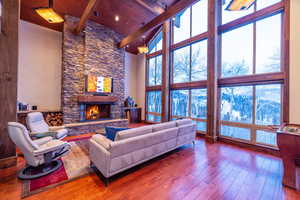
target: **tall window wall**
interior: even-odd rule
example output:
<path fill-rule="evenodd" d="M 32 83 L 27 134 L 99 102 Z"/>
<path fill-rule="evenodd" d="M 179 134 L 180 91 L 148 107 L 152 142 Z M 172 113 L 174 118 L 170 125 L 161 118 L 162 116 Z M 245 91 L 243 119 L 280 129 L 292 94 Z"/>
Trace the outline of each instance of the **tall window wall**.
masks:
<path fill-rule="evenodd" d="M 202 0 L 197 2 L 190 7 L 176 15 L 172 21 L 172 47 L 171 45 L 172 52 L 171 57 L 172 61 L 171 84 L 171 92 L 170 96 L 171 102 L 171 119 L 174 120 L 180 118 L 187 117 L 193 119 L 197 124 L 197 130 L 202 133 L 206 133 L 207 97 L 207 91 L 206 87 L 207 83 L 207 51 L 208 45 L 207 41 L 208 5 L 208 0 Z"/>
<path fill-rule="evenodd" d="M 162 78 L 162 32 L 160 31 L 152 40 L 149 44 L 148 46 L 149 50 L 149 55 L 150 55 L 147 59 L 147 65 L 146 90 L 146 120 L 150 122 L 161 122 L 161 118 L 162 96 L 161 92 Z"/>
<path fill-rule="evenodd" d="M 287 90 L 287 81 L 284 51 L 286 47 L 283 39 L 285 31 L 284 27 L 285 5 L 284 0 L 259 0 L 247 11 L 229 11 L 225 10 L 231 0 L 220 0 L 218 6 L 217 17 L 219 17 L 218 32 L 215 36 L 217 40 L 217 47 L 215 51 L 217 63 L 217 73 L 218 99 L 216 103 L 218 107 L 218 137 L 242 142 L 271 147 L 277 146 L 276 135 L 269 126 L 282 124 L 284 116 L 284 101 L 288 101 Z M 208 65 L 208 51 L 209 47 L 208 34 L 213 34 L 207 29 L 210 19 L 208 15 L 208 6 L 209 0 L 200 0 L 175 16 L 171 21 L 170 64 L 170 114 L 170 120 L 181 118 L 191 118 L 197 123 L 198 131 L 202 133 L 206 133 L 207 115 L 207 102 L 208 68 L 213 67 Z M 148 58 L 148 84 L 152 89 L 161 84 L 161 75 L 157 71 L 161 72 L 161 54 L 160 47 L 157 47 L 158 52 L 154 53 L 152 57 Z M 155 94 L 147 92 L 147 99 L 156 99 L 147 101 L 148 110 L 155 113 L 161 113 L 161 109 L 156 107 L 156 103 L 149 105 L 150 102 L 161 101 L 161 94 L 157 89 Z M 159 121 L 159 116 L 155 120 L 152 115 L 151 121 Z"/>
<path fill-rule="evenodd" d="M 265 8 L 281 1 L 279 0 L 256 0 L 257 3 L 248 10 L 244 12 L 233 13 L 225 9 L 230 1 L 224 1 L 222 7 L 222 22 L 220 36 L 221 40 L 220 63 L 220 79 L 227 84 L 220 84 L 220 117 L 221 123 L 219 132 L 221 137 L 237 140 L 254 144 L 262 145 L 277 146 L 276 134 L 269 129 L 268 125 L 280 125 L 282 121 L 282 80 L 277 80 L 269 79 L 268 76 L 279 75 L 282 71 L 282 26 L 283 12 L 278 12 L 270 14 L 266 12 L 261 18 L 248 21 L 244 21 L 242 25 L 235 27 L 229 24 L 234 20 L 238 20 L 247 15 L 252 15 Z M 243 83 L 240 78 L 247 80 L 247 84 Z M 261 77 L 258 83 L 257 77 Z"/>

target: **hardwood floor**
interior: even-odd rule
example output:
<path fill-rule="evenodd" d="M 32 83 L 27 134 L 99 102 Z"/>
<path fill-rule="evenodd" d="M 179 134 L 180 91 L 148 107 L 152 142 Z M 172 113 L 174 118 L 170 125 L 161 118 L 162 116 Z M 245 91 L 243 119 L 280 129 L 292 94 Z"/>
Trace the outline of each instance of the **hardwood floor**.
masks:
<path fill-rule="evenodd" d="M 155 200 L 162 200 L 167 199 L 174 200 L 211 199 L 235 199 L 239 200 L 248 199 L 254 200 L 255 199 L 300 199 L 300 193 L 288 188 L 282 186 L 281 182 L 282 178 L 282 164 L 279 158 L 266 154 L 257 152 L 222 143 L 212 144 L 208 144 L 202 139 L 198 139 L 194 149 L 191 144 L 181 148 L 139 166 L 118 176 L 114 177 L 109 186 L 105 188 L 103 183 L 95 173 L 90 175 L 26 198 L 29 200 L 52 200 L 61 199 L 72 200 L 76 199 L 103 200 L 131 199 L 136 200 L 144 199 Z M 20 169 L 24 164 L 23 158 L 19 158 L 18 166 L 0 171 L 0 200 L 9 200 L 20 199 L 21 183 L 15 176 L 16 170 Z"/>

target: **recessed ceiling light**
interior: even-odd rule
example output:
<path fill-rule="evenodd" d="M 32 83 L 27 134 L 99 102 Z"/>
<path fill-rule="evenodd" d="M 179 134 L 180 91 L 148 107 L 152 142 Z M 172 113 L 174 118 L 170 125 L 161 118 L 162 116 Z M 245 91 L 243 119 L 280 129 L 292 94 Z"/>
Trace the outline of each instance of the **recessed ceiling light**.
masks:
<path fill-rule="evenodd" d="M 115 21 L 119 21 L 119 16 L 117 14 L 115 17 Z"/>

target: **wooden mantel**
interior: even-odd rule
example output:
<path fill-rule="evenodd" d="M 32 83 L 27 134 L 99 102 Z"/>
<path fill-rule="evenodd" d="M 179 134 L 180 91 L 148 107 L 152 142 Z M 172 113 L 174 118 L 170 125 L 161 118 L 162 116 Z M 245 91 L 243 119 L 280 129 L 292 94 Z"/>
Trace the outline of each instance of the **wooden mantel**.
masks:
<path fill-rule="evenodd" d="M 89 96 L 85 95 L 87 96 L 78 96 L 78 102 L 81 103 L 113 103 L 118 101 L 118 98 L 113 96 Z"/>

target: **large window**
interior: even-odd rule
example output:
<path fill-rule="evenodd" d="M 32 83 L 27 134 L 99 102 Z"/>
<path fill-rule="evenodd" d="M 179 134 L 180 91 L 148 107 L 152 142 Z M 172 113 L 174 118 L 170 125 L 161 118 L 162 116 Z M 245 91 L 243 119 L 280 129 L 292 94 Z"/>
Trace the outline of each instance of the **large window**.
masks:
<path fill-rule="evenodd" d="M 248 142 L 261 143 L 267 145 L 276 145 L 274 138 L 277 134 L 267 131 L 267 125 L 280 125 L 281 121 L 281 84 L 269 84 L 267 85 L 243 86 L 225 87 L 221 88 L 221 116 L 222 124 L 220 134 L 223 136 L 235 138 L 250 141 Z"/>
<path fill-rule="evenodd" d="M 160 55 L 148 59 L 148 73 L 147 71 L 148 79 L 148 84 L 146 85 L 150 86 L 161 85 L 162 75 L 162 56 Z"/>
<path fill-rule="evenodd" d="M 149 49 L 149 53 L 153 53 L 158 51 L 161 50 L 162 50 L 162 32 L 160 31 L 153 39 L 149 44 L 148 47 Z"/>
<path fill-rule="evenodd" d="M 276 135 L 271 127 L 275 125 L 280 125 L 287 120 L 288 115 L 283 106 L 287 100 L 287 72 L 288 66 L 285 62 L 287 54 L 282 50 L 288 51 L 286 41 L 283 37 L 286 33 L 286 5 L 283 0 L 257 0 L 248 10 L 238 11 L 227 11 L 226 8 L 231 0 L 224 0 L 216 1 L 214 11 L 209 11 L 209 0 L 200 0 L 179 13 L 170 20 L 170 42 L 166 43 L 168 52 L 162 50 L 162 35 L 160 31 L 149 44 L 150 53 L 147 57 L 146 110 L 146 120 L 156 122 L 161 121 L 162 111 L 162 99 L 164 99 L 164 106 L 168 105 L 168 113 L 163 113 L 164 119 L 175 120 L 181 118 L 189 118 L 195 121 L 199 133 L 208 133 L 211 137 L 217 128 L 217 137 L 273 148 L 277 146 Z M 208 27 L 208 24 L 213 24 L 214 18 L 208 16 L 211 12 L 216 12 L 217 31 L 213 26 Z M 170 66 L 162 66 L 162 56 L 166 52 L 166 61 Z M 213 127 L 207 127 L 207 120 L 216 120 Z M 208 109 L 207 99 L 214 101 L 212 105 L 218 106 Z M 162 78 L 162 67 L 166 67 L 169 71 Z M 217 80 L 211 79 L 210 73 L 214 73 Z M 208 91 L 207 86 L 213 85 L 213 91 Z M 163 85 L 162 80 L 166 80 L 169 85 Z M 215 113 L 207 113 L 208 110 Z M 217 117 L 214 116 L 217 109 Z"/>
<path fill-rule="evenodd" d="M 149 121 L 156 122 L 160 122 L 161 120 L 161 108 L 162 104 L 161 99 L 161 91 L 148 91 L 146 95 L 146 101 L 147 105 L 146 110 L 146 120 Z"/>
<path fill-rule="evenodd" d="M 222 77 L 230 77 L 242 75 L 247 75 L 265 73 L 277 72 L 281 71 L 280 65 L 281 55 L 280 48 L 281 50 L 281 21 L 282 15 L 278 14 L 267 18 L 247 25 L 222 34 Z"/>
<path fill-rule="evenodd" d="M 207 104 L 207 90 L 205 89 L 191 89 L 189 90 L 175 90 L 171 91 L 171 118 L 174 120 L 180 118 L 190 118 L 194 120 L 197 124 L 197 130 L 201 132 L 205 132 L 206 130 L 206 126 Z"/>
<path fill-rule="evenodd" d="M 195 81 L 206 80 L 207 78 L 207 40 L 203 40 L 203 41 L 198 42 L 188 46 L 174 50 L 173 55 L 173 83 L 181 83 Z"/>
<path fill-rule="evenodd" d="M 159 31 L 156 35 L 150 42 L 148 45 L 149 50 L 149 54 L 148 55 L 147 60 L 146 93 L 146 110 L 145 115 L 146 121 L 151 122 L 161 122 L 162 97 L 161 89 L 157 87 L 154 91 L 152 87 L 162 86 L 162 56 L 161 52 L 162 48 L 162 42 L 163 40 L 162 35 L 162 31 Z"/>
<path fill-rule="evenodd" d="M 224 86 L 220 84 L 220 117 L 221 123 L 219 131 L 221 136 L 254 144 L 273 146 L 277 146 L 276 134 L 269 129 L 268 125 L 280 125 L 282 122 L 282 87 L 283 81 L 274 81 L 266 76 L 265 81 L 262 77 L 258 83 L 255 77 L 259 74 L 273 73 L 282 71 L 281 62 L 282 58 L 282 13 L 278 13 L 274 15 L 267 15 L 261 19 L 253 20 L 243 26 L 223 29 L 221 35 L 221 69 L 220 78 L 225 79 L 230 78 Z M 270 6 L 277 3 L 281 0 L 258 0 L 248 11 L 239 11 L 235 12 L 224 10 L 228 6 L 229 0 L 224 0 L 222 7 L 222 25 Z M 247 75 L 247 84 L 243 84 L 243 79 L 238 77 L 243 75 Z"/>
<path fill-rule="evenodd" d="M 207 32 L 208 14 L 208 0 L 201 0 L 196 3 L 190 7 L 183 11 L 177 14 L 173 19 L 173 43 L 175 44 L 184 40 L 188 39 L 193 36 L 195 36 L 202 33 Z"/>
<path fill-rule="evenodd" d="M 172 39 L 174 46 L 178 45 L 180 43 L 179 47 L 172 47 L 171 88 L 176 85 L 176 89 L 171 90 L 171 119 L 188 118 L 194 120 L 197 125 L 197 131 L 204 133 L 206 132 L 207 103 L 207 91 L 206 87 L 207 75 L 207 66 L 208 58 L 207 60 L 208 48 L 207 35 L 205 34 L 208 30 L 208 0 L 199 0 L 190 7 L 176 15 L 172 22 L 173 28 L 173 37 Z M 201 84 L 196 87 L 192 87 L 188 84 L 197 84 L 201 82 Z M 186 42 L 192 37 L 192 41 Z"/>
<path fill-rule="evenodd" d="M 232 21 L 250 14 L 254 12 L 255 10 L 255 6 L 251 6 L 248 10 L 236 11 L 230 11 L 226 10 L 229 4 L 232 0 L 222 0 L 222 24 L 225 24 Z M 256 10 L 259 10 L 275 4 L 276 3 L 280 2 L 282 0 L 256 0 Z"/>

